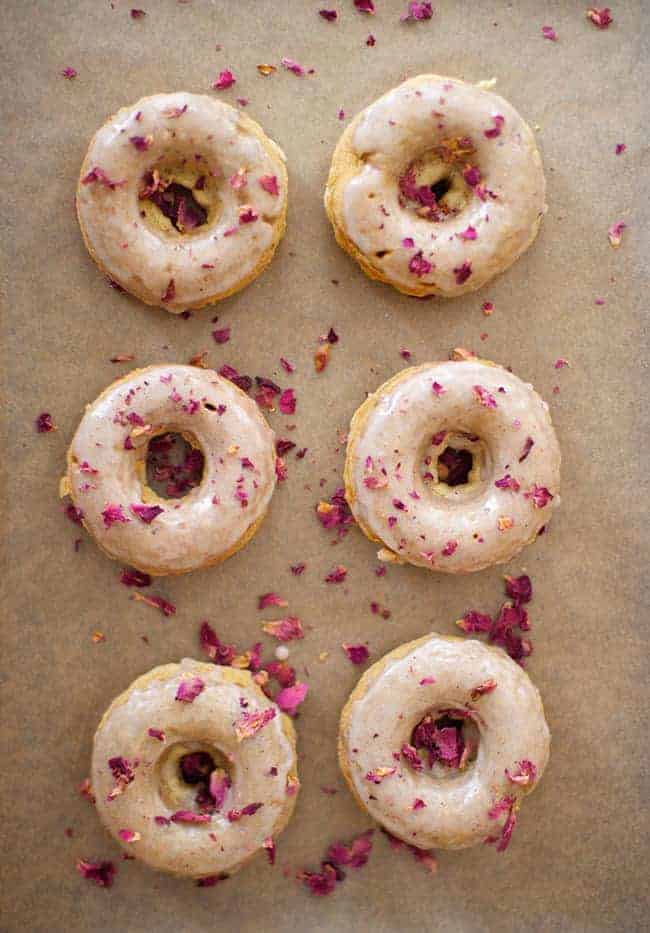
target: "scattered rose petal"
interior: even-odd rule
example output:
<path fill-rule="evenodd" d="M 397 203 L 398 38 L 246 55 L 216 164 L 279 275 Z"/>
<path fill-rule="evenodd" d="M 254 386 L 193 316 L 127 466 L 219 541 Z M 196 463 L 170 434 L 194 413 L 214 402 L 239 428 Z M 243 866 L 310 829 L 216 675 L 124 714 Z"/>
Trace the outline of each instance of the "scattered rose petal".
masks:
<path fill-rule="evenodd" d="M 536 508 L 544 508 L 554 497 L 546 487 L 540 486 L 534 484 L 529 491 L 524 492 L 524 498 L 532 500 L 533 504 Z"/>
<path fill-rule="evenodd" d="M 39 414 L 35 422 L 35 428 L 38 433 L 48 433 L 57 430 L 57 428 L 52 419 L 51 414 L 44 412 Z"/>
<path fill-rule="evenodd" d="M 121 572 L 119 580 L 123 585 L 131 587 L 139 587 L 141 588 L 150 586 L 152 581 L 150 575 L 134 569 L 127 568 L 123 568 Z"/>
<path fill-rule="evenodd" d="M 131 512 L 145 524 L 151 524 L 156 517 L 164 512 L 164 509 L 159 506 L 149 506 L 142 504 L 131 504 L 130 508 Z"/>
<path fill-rule="evenodd" d="M 354 0 L 354 5 L 357 10 L 362 13 L 371 14 L 375 14 L 375 8 L 373 0 Z"/>
<path fill-rule="evenodd" d="M 496 399 L 484 387 L 476 384 L 473 388 L 474 393 L 482 406 L 491 409 L 496 409 L 497 405 Z"/>
<path fill-rule="evenodd" d="M 627 147 L 625 143 L 617 143 L 615 149 L 615 153 L 617 156 L 624 153 L 626 151 Z"/>
<path fill-rule="evenodd" d="M 342 647 L 348 658 L 353 664 L 358 665 L 365 663 L 369 657 L 369 651 L 366 645 L 362 644 L 351 644 L 343 643 L 341 647 Z"/>
<path fill-rule="evenodd" d="M 348 866 L 354 868 L 359 868 L 364 866 L 367 862 L 372 850 L 372 840 L 373 830 L 368 830 L 347 843 L 341 841 L 331 844 L 328 848 L 326 855 L 326 861 L 336 866 Z"/>
<path fill-rule="evenodd" d="M 146 603 L 148 605 L 161 611 L 164 616 L 168 617 L 176 613 L 176 607 L 171 603 L 162 597 L 153 595 L 151 596 L 145 596 L 135 591 L 131 597 L 132 600 Z"/>
<path fill-rule="evenodd" d="M 76 866 L 79 873 L 86 879 L 95 882 L 98 886 L 108 888 L 112 886 L 116 869 L 113 863 L 109 861 L 103 861 L 95 863 L 84 860 L 79 860 Z"/>
<path fill-rule="evenodd" d="M 70 80 L 76 78 L 78 74 L 75 68 L 69 66 L 62 69 L 61 75 L 65 78 Z"/>
<path fill-rule="evenodd" d="M 493 691 L 497 686 L 497 682 L 493 679 L 488 679 L 472 689 L 470 696 L 472 701 L 476 701 L 482 696 Z"/>
<path fill-rule="evenodd" d="M 613 21 L 611 14 L 610 8 L 589 8 L 586 12 L 587 17 L 598 29 L 606 29 Z"/>
<path fill-rule="evenodd" d="M 175 696 L 175 700 L 187 703 L 193 703 L 195 699 L 199 696 L 204 689 L 206 683 L 198 676 L 186 681 L 182 681 L 178 688 Z"/>
<path fill-rule="evenodd" d="M 542 34 L 544 38 L 553 41 L 557 41 L 558 37 L 553 27 L 546 25 L 541 27 Z"/>
<path fill-rule="evenodd" d="M 460 266 L 453 269 L 456 283 L 459 285 L 463 284 L 472 274 L 471 262 L 465 260 Z"/>
<path fill-rule="evenodd" d="M 305 683 L 296 683 L 295 685 L 281 689 L 275 697 L 275 701 L 281 710 L 291 716 L 295 715 L 298 707 L 304 700 L 308 691 L 308 685 Z"/>
<path fill-rule="evenodd" d="M 141 838 L 141 834 L 131 829 L 126 828 L 118 830 L 117 836 L 123 841 L 127 843 L 138 842 Z"/>
<path fill-rule="evenodd" d="M 238 741 L 253 737 L 272 720 L 276 717 L 276 710 L 273 706 L 262 710 L 250 713 L 244 713 L 235 723 L 234 728 Z"/>
<path fill-rule="evenodd" d="M 153 136 L 145 136 L 136 135 L 129 137 L 129 140 L 136 150 L 143 152 L 148 150 L 153 143 Z"/>
<path fill-rule="evenodd" d="M 221 71 L 217 78 L 212 83 L 212 88 L 216 90 L 223 90 L 231 87 L 237 82 L 231 70 L 226 69 L 226 70 Z"/>
<path fill-rule="evenodd" d="M 347 569 L 341 565 L 337 565 L 334 569 L 329 572 L 325 578 L 325 583 L 341 583 L 345 580 L 347 573 Z"/>
<path fill-rule="evenodd" d="M 296 401 L 294 389 L 289 388 L 284 390 L 281 394 L 279 400 L 279 405 L 280 411 L 284 414 L 294 414 L 296 409 Z"/>
<path fill-rule="evenodd" d="M 281 63 L 285 69 L 290 71 L 297 76 L 304 76 L 306 72 L 304 68 L 296 61 L 290 58 L 285 57 L 281 59 Z"/>
<path fill-rule="evenodd" d="M 298 617 L 288 616 L 282 619 L 265 622 L 262 627 L 264 631 L 282 642 L 287 642 L 298 639 L 304 638 L 304 634 L 301 621 Z"/>
<path fill-rule="evenodd" d="M 219 329 L 215 329 L 212 333 L 213 338 L 217 344 L 223 344 L 227 343 L 230 339 L 231 333 L 231 328 L 229 327 Z"/>
<path fill-rule="evenodd" d="M 146 16 L 146 10 L 134 8 L 130 10 L 130 15 L 132 19 L 136 20 L 142 18 Z"/>
<path fill-rule="evenodd" d="M 279 196 L 279 188 L 277 178 L 275 175 L 266 175 L 260 177 L 258 181 L 260 186 L 264 190 L 272 196 Z"/>
<path fill-rule="evenodd" d="M 622 232 L 627 226 L 624 221 L 620 220 L 612 224 L 608 230 L 608 238 L 612 247 L 617 248 L 620 246 L 622 238 Z"/>
<path fill-rule="evenodd" d="M 174 812 L 170 818 L 172 823 L 180 823 L 201 824 L 211 822 L 211 815 L 206 813 L 199 813 L 187 810 L 179 810 Z"/>
<path fill-rule="evenodd" d="M 379 767 L 366 773 L 365 778 L 366 780 L 371 782 L 376 785 L 379 785 L 384 779 L 393 775 L 398 770 L 394 767 Z"/>
<path fill-rule="evenodd" d="M 469 225 L 466 229 L 457 235 L 460 238 L 464 240 L 472 241 L 477 239 L 477 231 L 473 226 Z"/>
<path fill-rule="evenodd" d="M 411 0 L 408 4 L 407 12 L 400 17 L 402 22 L 411 21 L 422 21 L 432 19 L 433 13 L 432 4 L 426 0 L 423 2 L 418 2 L 418 0 Z"/>
<path fill-rule="evenodd" d="M 333 22 L 337 20 L 338 14 L 336 10 L 322 9 L 318 11 L 320 16 L 324 19 L 329 22 Z"/>
<path fill-rule="evenodd" d="M 108 504 L 105 509 L 101 512 L 103 519 L 105 528 L 109 529 L 113 525 L 117 523 L 122 524 L 128 523 L 131 520 L 124 514 L 122 506 L 118 504 Z"/>

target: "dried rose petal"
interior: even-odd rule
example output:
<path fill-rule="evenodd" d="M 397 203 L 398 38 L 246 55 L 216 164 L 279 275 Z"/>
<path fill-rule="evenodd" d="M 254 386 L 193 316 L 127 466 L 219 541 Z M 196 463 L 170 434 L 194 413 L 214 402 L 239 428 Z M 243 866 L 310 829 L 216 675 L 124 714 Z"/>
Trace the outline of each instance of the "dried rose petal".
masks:
<path fill-rule="evenodd" d="M 534 484 L 529 491 L 524 492 L 524 498 L 532 500 L 533 504 L 536 508 L 544 508 L 554 497 L 546 487 Z"/>
<path fill-rule="evenodd" d="M 408 266 L 410 272 L 414 274 L 418 277 L 421 277 L 428 274 L 432 270 L 432 265 L 428 260 L 423 257 L 422 251 L 418 251 L 411 259 Z"/>
<path fill-rule="evenodd" d="M 163 742 L 165 741 L 166 737 L 164 731 L 156 728 L 151 727 L 147 730 L 147 734 L 151 737 Z"/>
<path fill-rule="evenodd" d="M 296 407 L 296 401 L 295 394 L 293 389 L 286 389 L 280 394 L 279 405 L 280 411 L 284 414 L 291 414 L 295 413 Z"/>
<path fill-rule="evenodd" d="M 126 828 L 118 830 L 117 836 L 123 841 L 127 843 L 136 842 L 141 839 L 141 834 L 131 829 Z"/>
<path fill-rule="evenodd" d="M 152 581 L 150 575 L 137 570 L 127 568 L 123 568 L 121 572 L 119 580 L 125 586 L 142 588 L 150 586 Z"/>
<path fill-rule="evenodd" d="M 201 646 L 210 659 L 217 664 L 224 666 L 230 666 L 236 654 L 235 646 L 222 644 L 214 631 L 205 620 L 201 625 L 200 632 L 200 640 Z"/>
<path fill-rule="evenodd" d="M 154 595 L 150 596 L 144 596 L 136 591 L 131 597 L 132 600 L 143 602 L 154 608 L 158 609 L 167 617 L 176 614 L 176 607 L 171 603 L 162 597 Z"/>
<path fill-rule="evenodd" d="M 234 724 L 235 731 L 238 741 L 253 737 L 271 721 L 276 717 L 276 710 L 273 706 L 266 709 L 250 713 L 244 713 Z"/>
<path fill-rule="evenodd" d="M 329 894 L 334 890 L 338 877 L 336 869 L 330 863 L 324 862 L 322 868 L 322 872 L 313 872 L 301 871 L 297 873 L 296 878 L 304 883 L 310 890 L 312 894 L 319 896 L 325 896 Z"/>
<path fill-rule="evenodd" d="M 519 491 L 520 487 L 520 483 L 508 473 L 494 482 L 495 487 L 502 489 L 509 489 L 515 492 Z"/>
<path fill-rule="evenodd" d="M 471 262 L 466 260 L 460 266 L 453 269 L 456 283 L 459 285 L 463 284 L 472 274 Z"/>
<path fill-rule="evenodd" d="M 501 135 L 502 130 L 505 120 L 503 116 L 499 114 L 492 116 L 494 127 L 484 131 L 484 136 L 490 139 L 495 138 Z"/>
<path fill-rule="evenodd" d="M 473 241 L 476 240 L 478 235 L 476 230 L 473 226 L 469 225 L 465 230 L 456 235 L 463 240 Z"/>
<path fill-rule="evenodd" d="M 606 29 L 613 21 L 611 14 L 610 8 L 589 8 L 586 12 L 587 17 L 598 29 Z"/>
<path fill-rule="evenodd" d="M 341 841 L 331 844 L 328 849 L 326 855 L 327 862 L 331 863 L 335 866 L 349 866 L 355 868 L 363 867 L 367 862 L 372 850 L 372 842 L 373 830 L 371 829 L 354 838 L 349 844 Z"/>
<path fill-rule="evenodd" d="M 153 143 L 153 136 L 147 136 L 136 135 L 129 137 L 129 140 L 136 150 L 143 152 L 148 150 Z"/>
<path fill-rule="evenodd" d="M 73 67 L 67 66 L 61 71 L 61 75 L 65 78 L 70 80 L 77 77 L 78 73 Z"/>
<path fill-rule="evenodd" d="M 393 775 L 398 770 L 394 767 L 379 767 L 366 773 L 365 778 L 366 780 L 371 782 L 376 785 L 379 785 L 384 779 Z"/>
<path fill-rule="evenodd" d="M 308 684 L 299 682 L 290 687 L 282 688 L 274 698 L 281 711 L 291 716 L 295 715 L 298 707 L 304 700 L 308 692 Z"/>
<path fill-rule="evenodd" d="M 369 657 L 369 651 L 366 645 L 360 644 L 351 644 L 343 643 L 341 646 L 345 652 L 348 658 L 353 664 L 358 665 L 365 663 Z"/>
<path fill-rule="evenodd" d="M 615 149 L 615 153 L 617 156 L 624 153 L 626 151 L 627 147 L 625 143 L 617 143 Z"/>
<path fill-rule="evenodd" d="M 187 810 L 179 810 L 174 812 L 170 818 L 173 823 L 182 823 L 201 824 L 211 822 L 211 815 L 206 813 L 198 813 Z"/>
<path fill-rule="evenodd" d="M 543 37 L 549 40 L 553 41 L 557 41 L 558 37 L 553 27 L 546 25 L 542 25 L 541 29 Z"/>
<path fill-rule="evenodd" d="M 216 90 L 223 90 L 231 87 L 237 82 L 231 70 L 226 69 L 221 71 L 216 79 L 212 83 L 211 87 Z"/>
<path fill-rule="evenodd" d="M 118 504 L 108 504 L 101 514 L 102 514 L 104 525 L 108 530 L 113 524 L 118 523 L 123 524 L 127 523 L 131 520 L 124 514 L 122 506 Z"/>
<path fill-rule="evenodd" d="M 442 556 L 451 556 L 456 550 L 458 546 L 458 542 L 454 540 L 450 540 L 443 547 L 441 552 Z"/>
<path fill-rule="evenodd" d="M 281 59 L 281 63 L 285 69 L 290 71 L 297 76 L 304 76 L 306 72 L 304 68 L 296 61 L 289 58 L 285 57 Z"/>
<path fill-rule="evenodd" d="M 356 9 L 360 12 L 368 14 L 375 14 L 375 9 L 373 0 L 354 0 L 354 5 Z"/>
<path fill-rule="evenodd" d="M 107 188 L 113 190 L 126 184 L 126 179 L 116 181 L 112 181 L 104 171 L 95 165 L 81 180 L 81 184 L 86 185 L 94 183 L 98 183 Z"/>
<path fill-rule="evenodd" d="M 201 693 L 204 689 L 205 683 L 200 677 L 196 676 L 187 681 L 182 681 L 178 688 L 175 696 L 175 700 L 187 703 L 192 703 Z"/>
<path fill-rule="evenodd" d="M 135 20 L 142 18 L 146 16 L 146 11 L 144 10 L 134 8 L 130 10 L 130 14 L 131 18 Z"/>
<path fill-rule="evenodd" d="M 318 11 L 319 15 L 324 19 L 329 22 L 333 22 L 337 20 L 338 14 L 336 10 L 322 9 Z"/>
<path fill-rule="evenodd" d="M 482 406 L 491 409 L 496 409 L 497 405 L 496 399 L 493 397 L 485 387 L 476 384 L 473 388 L 474 393 Z"/>
<path fill-rule="evenodd" d="M 231 822 L 237 822 L 244 816 L 250 816 L 255 814 L 264 804 L 260 802 L 256 802 L 247 805 L 242 808 L 235 808 L 227 812 L 227 819 Z"/>
<path fill-rule="evenodd" d="M 418 754 L 416 747 L 408 743 L 404 743 L 400 750 L 401 755 L 406 759 L 412 769 L 416 771 L 421 771 L 425 768 L 422 760 Z"/>
<path fill-rule="evenodd" d="M 217 344 L 222 344 L 227 343 L 230 339 L 231 334 L 231 330 L 230 326 L 225 328 L 213 330 L 212 334 L 213 338 Z"/>
<path fill-rule="evenodd" d="M 528 603 L 532 597 L 532 583 L 528 575 L 522 575 L 518 577 L 506 576 L 505 579 L 506 583 L 505 587 L 507 595 L 513 599 L 518 603 Z"/>
<path fill-rule="evenodd" d="M 537 775 L 537 769 L 534 763 L 529 760 L 525 759 L 517 762 L 517 770 L 513 772 L 506 768 L 505 773 L 510 781 L 521 786 L 526 786 L 535 782 Z"/>
<path fill-rule="evenodd" d="M 263 630 L 277 639 L 282 642 L 286 642 L 304 638 L 304 633 L 302 628 L 302 624 L 299 618 L 290 616 L 281 619 L 267 622 L 263 624 Z"/>
<path fill-rule="evenodd" d="M 271 195 L 276 197 L 279 196 L 279 188 L 277 178 L 275 175 L 264 175 L 259 178 L 258 182 L 260 186 L 264 190 Z"/>
<path fill-rule="evenodd" d="M 347 573 L 347 569 L 342 565 L 338 565 L 326 575 L 325 580 L 326 583 L 342 583 L 346 579 Z"/>
<path fill-rule="evenodd" d="M 79 873 L 86 879 L 95 882 L 98 886 L 107 888 L 111 887 L 117 870 L 112 862 L 108 861 L 103 861 L 95 863 L 80 859 L 76 866 Z"/>
<path fill-rule="evenodd" d="M 622 232 L 627 226 L 624 221 L 621 220 L 611 225 L 608 231 L 608 238 L 612 247 L 617 248 L 620 246 L 622 239 Z"/>
<path fill-rule="evenodd" d="M 51 414 L 44 412 L 39 414 L 35 422 L 35 428 L 38 433 L 48 433 L 57 430 L 57 428 L 52 419 Z"/>
<path fill-rule="evenodd" d="M 470 694 L 471 700 L 475 701 L 484 695 L 493 691 L 497 686 L 497 682 L 493 679 L 488 679 L 472 689 Z"/>
<path fill-rule="evenodd" d="M 472 610 L 464 615 L 462 619 L 455 622 L 465 633 L 482 633 L 489 632 L 492 628 L 493 623 L 492 618 L 488 615 Z"/>
<path fill-rule="evenodd" d="M 401 22 L 412 21 L 422 21 L 431 19 L 433 15 L 433 11 L 431 3 L 426 0 L 423 3 L 418 0 L 411 0 L 408 4 L 407 12 L 400 17 Z"/>
<path fill-rule="evenodd" d="M 147 506 L 143 504 L 131 504 L 130 508 L 131 512 L 145 524 L 150 524 L 156 517 L 165 511 L 159 506 Z"/>

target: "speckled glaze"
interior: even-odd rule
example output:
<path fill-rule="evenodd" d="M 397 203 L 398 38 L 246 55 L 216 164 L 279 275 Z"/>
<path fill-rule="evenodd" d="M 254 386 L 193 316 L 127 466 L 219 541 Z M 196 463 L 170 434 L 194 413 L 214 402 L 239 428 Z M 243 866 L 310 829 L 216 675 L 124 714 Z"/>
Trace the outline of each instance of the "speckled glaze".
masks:
<path fill-rule="evenodd" d="M 518 802 L 536 786 L 536 781 L 524 786 L 510 782 L 504 770 L 517 771 L 517 762 L 527 759 L 536 765 L 538 781 L 548 761 L 550 738 L 539 693 L 525 672 L 501 650 L 474 640 L 429 635 L 395 649 L 365 672 L 342 712 L 339 735 L 339 763 L 358 804 L 393 835 L 419 848 L 464 848 L 480 842 L 497 833 L 504 819 L 492 820 L 487 813 L 502 797 L 511 796 Z M 434 775 L 427 767 L 418 773 L 402 757 L 398 763 L 393 756 L 409 740 L 413 729 L 427 713 L 447 708 L 475 710 L 478 715 L 479 743 L 477 758 L 464 770 L 451 769 L 443 776 Z M 396 767 L 396 772 L 377 784 L 365 779 L 367 773 L 381 767 Z M 488 679 L 495 679 L 497 687 L 471 703 L 471 690 Z M 414 799 L 424 800 L 425 808 L 413 810 Z M 436 683 L 420 684 L 421 680 L 433 677 Z"/>
<path fill-rule="evenodd" d="M 157 667 L 137 679 L 106 711 L 95 734 L 91 778 L 97 810 L 106 828 L 127 852 L 156 869 L 178 875 L 197 877 L 231 874 L 260 849 L 265 840 L 282 832 L 291 815 L 298 793 L 295 736 L 291 721 L 263 694 L 248 671 L 187 660 Z M 154 818 L 159 815 L 169 820 L 174 812 L 184 809 L 196 812 L 196 786 L 187 785 L 163 763 L 177 749 L 191 751 L 198 748 L 215 750 L 229 762 L 231 782 L 222 809 L 212 815 L 210 822 L 199 824 L 172 822 L 168 825 L 157 825 Z M 239 741 L 233 725 L 242 715 L 274 707 L 277 715 L 253 736 Z M 116 784 L 107 760 L 120 756 L 136 764 L 133 781 L 114 799 L 106 799 Z M 174 699 L 180 684 L 195 677 L 202 679 L 204 688 L 191 704 Z M 263 803 L 258 811 L 235 822 L 228 821 L 227 813 L 253 803 Z M 120 829 L 130 829 L 141 835 L 139 840 L 127 844 L 117 836 Z M 148 734 L 148 728 L 163 730 L 164 742 Z"/>
<path fill-rule="evenodd" d="M 508 560 L 537 537 L 559 503 L 560 450 L 546 404 L 529 385 L 494 363 L 473 358 L 421 365 L 404 370 L 380 387 L 354 414 L 350 428 L 345 469 L 346 497 L 359 526 L 370 539 L 384 545 L 379 558 L 410 563 L 442 572 L 466 573 Z M 438 481 L 437 459 L 447 445 L 473 449 L 477 461 L 466 485 L 451 487 Z M 547 488 L 553 498 L 540 508 L 530 494 L 535 486 Z M 494 483 L 509 473 L 520 485 L 519 490 L 498 488 Z M 495 409 L 482 404 L 475 387 L 483 387 L 496 402 Z M 381 488 L 367 488 L 371 476 L 387 483 Z M 528 436 L 535 441 L 522 461 Z M 445 431 L 447 435 L 434 447 L 435 435 Z M 433 383 L 439 384 L 442 394 L 433 392 Z M 403 504 L 403 510 L 395 506 L 395 499 Z M 477 444 L 462 435 L 478 438 Z"/>
<path fill-rule="evenodd" d="M 139 369 L 110 385 L 86 410 L 68 452 L 68 468 L 62 491 L 68 492 L 83 515 L 83 524 L 106 554 L 154 575 L 179 574 L 218 562 L 240 549 L 254 534 L 267 510 L 276 483 L 274 435 L 255 402 L 232 383 L 211 370 L 172 364 Z M 161 499 L 146 484 L 146 453 L 148 439 L 168 431 L 180 433 L 204 453 L 203 481 L 181 499 Z M 148 525 L 131 512 L 131 505 L 144 504 L 161 506 L 164 511 Z M 110 505 L 120 505 L 129 522 L 106 525 L 102 512 Z M 145 423 L 144 430 L 128 421 L 128 415 L 137 414 Z M 240 488 L 248 498 L 246 507 L 235 494 Z M 125 449 L 125 439 L 133 438 L 134 450 Z M 243 457 L 252 461 L 253 469 L 241 466 Z M 80 466 L 85 463 L 97 473 L 84 472 Z"/>
<path fill-rule="evenodd" d="M 285 229 L 287 198 L 287 177 L 284 154 L 256 123 L 227 104 L 206 96 L 182 92 L 149 96 L 119 111 L 94 135 L 82 166 L 77 193 L 77 213 L 88 251 L 105 274 L 147 304 L 163 307 L 174 313 L 215 302 L 244 287 L 258 275 L 269 262 Z M 211 221 L 183 235 L 169 223 L 166 230 L 144 222 L 139 194 L 145 172 L 171 160 L 205 172 L 218 186 L 220 209 Z M 113 189 L 96 182 L 85 185 L 82 180 L 97 166 L 114 182 L 126 182 Z M 262 176 L 276 176 L 279 195 L 270 194 L 258 182 Z M 240 208 L 251 205 L 259 216 L 255 222 L 240 223 Z M 133 135 L 152 140 L 147 151 L 139 151 L 129 140 Z M 245 169 L 246 186 L 234 189 L 229 179 Z M 172 280 L 175 295 L 164 300 Z"/>
<path fill-rule="evenodd" d="M 506 100 L 478 86 L 438 75 L 421 75 L 398 85 L 361 112 L 344 131 L 335 151 L 325 194 L 325 205 L 339 244 L 361 265 L 365 273 L 411 295 L 454 297 L 477 289 L 511 265 L 535 239 L 545 208 L 545 182 L 541 160 L 531 129 Z M 399 178 L 413 162 L 448 139 L 470 136 L 475 152 L 465 162 L 479 168 L 486 193 L 484 201 L 467 185 L 465 191 L 467 201 L 461 211 L 441 222 L 431 222 L 400 203 Z M 409 262 L 420 253 L 431 265 L 431 271 L 419 276 L 409 269 Z M 492 139 L 484 135 L 493 128 L 496 114 L 504 118 L 500 135 Z M 465 262 L 471 263 L 471 275 L 461 283 L 454 272 Z M 476 240 L 468 241 L 459 235 L 471 225 L 477 232 Z"/>

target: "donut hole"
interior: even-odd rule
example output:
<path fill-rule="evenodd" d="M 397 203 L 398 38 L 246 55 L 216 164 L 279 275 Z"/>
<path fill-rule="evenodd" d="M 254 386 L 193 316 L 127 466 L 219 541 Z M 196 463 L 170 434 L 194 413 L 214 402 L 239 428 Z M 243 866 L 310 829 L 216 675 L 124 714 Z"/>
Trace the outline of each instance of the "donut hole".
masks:
<path fill-rule="evenodd" d="M 150 489 L 159 497 L 165 499 L 179 499 L 187 495 L 202 482 L 204 471 L 205 460 L 202 450 L 185 435 L 175 432 L 166 432 L 157 435 L 149 440 L 145 459 L 146 467 L 146 482 Z"/>
<path fill-rule="evenodd" d="M 158 164 L 143 174 L 138 195 L 139 213 L 149 227 L 158 233 L 191 235 L 217 220 L 221 210 L 221 201 L 216 177 L 209 172 L 201 160 L 194 164 L 188 160 L 175 164 Z"/>
<path fill-rule="evenodd" d="M 474 458 L 472 452 L 466 449 L 457 449 L 448 445 L 439 456 L 437 461 L 438 481 L 450 487 L 454 487 L 467 484 L 473 467 Z"/>
<path fill-rule="evenodd" d="M 463 163 L 450 160 L 447 150 L 442 155 L 440 149 L 432 149 L 410 163 L 398 179 L 399 200 L 402 207 L 412 210 L 421 218 L 439 223 L 459 213 L 469 201 L 471 193 L 462 175 Z"/>
<path fill-rule="evenodd" d="M 426 490 L 438 496 L 461 500 L 468 496 L 473 496 L 478 490 L 483 489 L 488 476 L 490 458 L 488 446 L 476 435 L 462 431 L 440 431 L 433 435 L 425 445 L 423 451 L 423 467 L 421 475 Z"/>
<path fill-rule="evenodd" d="M 232 764 L 220 750 L 206 743 L 188 741 L 175 743 L 169 746 L 161 756 L 156 765 L 156 779 L 159 793 L 165 805 L 172 809 L 187 809 L 210 814 L 222 808 L 232 785 Z"/>
<path fill-rule="evenodd" d="M 470 768 L 476 759 L 480 742 L 480 734 L 470 710 L 448 708 L 435 710 L 428 713 L 416 724 L 411 733 L 410 743 L 416 751 L 420 763 L 426 772 L 431 772 L 435 778 L 443 778 L 454 777 Z"/>

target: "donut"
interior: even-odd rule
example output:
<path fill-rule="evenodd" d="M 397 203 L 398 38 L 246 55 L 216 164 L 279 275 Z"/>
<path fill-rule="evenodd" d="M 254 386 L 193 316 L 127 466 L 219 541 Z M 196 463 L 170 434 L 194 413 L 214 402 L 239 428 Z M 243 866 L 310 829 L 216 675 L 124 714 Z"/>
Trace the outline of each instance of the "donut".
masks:
<path fill-rule="evenodd" d="M 369 277 L 392 285 L 400 292 L 418 297 L 437 296 L 452 297 L 476 290 L 510 266 L 534 241 L 545 209 L 545 181 L 541 160 L 531 129 L 507 101 L 482 87 L 436 75 L 420 75 L 389 91 L 355 117 L 343 133 L 335 149 L 325 193 L 325 207 L 339 245 L 354 258 Z"/>
<path fill-rule="evenodd" d="M 378 558 L 449 573 L 467 573 L 509 560 L 543 531 L 559 501 L 560 451 L 547 406 L 531 386 L 495 363 L 466 356 L 462 358 L 407 368 L 386 382 L 360 406 L 353 416 L 349 430 L 344 475 L 346 498 L 358 525 L 370 540 L 382 545 Z"/>
<path fill-rule="evenodd" d="M 91 775 L 92 790 L 101 822 L 126 851 L 151 867 L 175 875 L 211 880 L 233 874 L 262 847 L 273 849 L 273 839 L 285 828 L 295 805 L 298 788 L 295 733 L 291 721 L 264 694 L 249 671 L 186 660 L 156 667 L 138 678 L 110 704 L 94 736 Z"/>
<path fill-rule="evenodd" d="M 242 289 L 261 273 L 270 261 L 285 230 L 287 202 L 287 176 L 284 153 L 255 122 L 227 104 L 202 95 L 182 92 L 149 96 L 115 113 L 93 137 L 83 162 L 77 190 L 77 215 L 86 247 L 99 268 L 115 284 L 146 303 L 176 313 L 214 303 Z"/>
<path fill-rule="evenodd" d="M 173 363 L 138 369 L 111 384 L 86 410 L 67 453 L 67 472 L 61 484 L 61 495 L 70 495 L 82 523 L 105 553 L 151 575 L 181 574 L 222 561 L 244 546 L 254 536 L 267 510 L 277 481 L 274 435 L 255 402 L 231 382 L 211 370 Z M 147 484 L 147 455 L 150 445 L 171 432 L 179 433 L 190 446 L 190 456 L 199 457 L 203 467 L 200 481 L 183 498 L 163 498 Z"/>
<path fill-rule="evenodd" d="M 522 798 L 536 787 L 549 758 L 550 736 L 538 690 L 523 669 L 502 650 L 477 641 L 432 634 L 401 646 L 384 656 L 364 673 L 341 713 L 338 746 L 340 767 L 358 804 L 394 836 L 418 848 L 462 849 L 483 841 L 495 843 L 500 851 L 507 847 Z"/>

